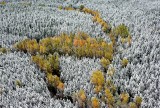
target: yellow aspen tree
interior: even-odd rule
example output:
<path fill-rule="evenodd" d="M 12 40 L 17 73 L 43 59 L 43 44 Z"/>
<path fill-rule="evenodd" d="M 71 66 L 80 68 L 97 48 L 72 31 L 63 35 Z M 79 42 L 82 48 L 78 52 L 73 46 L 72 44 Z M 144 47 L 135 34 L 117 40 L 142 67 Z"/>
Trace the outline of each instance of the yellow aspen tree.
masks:
<path fill-rule="evenodd" d="M 120 96 L 121 101 L 123 104 L 127 104 L 129 100 L 129 94 L 127 93 L 121 93 Z"/>
<path fill-rule="evenodd" d="M 42 45 L 40 45 L 40 52 L 39 50 L 40 54 L 45 54 L 46 50 L 46 47 Z"/>
<path fill-rule="evenodd" d="M 52 73 L 53 69 L 52 71 L 51 65 L 46 59 L 46 62 L 44 62 L 44 68 L 47 73 Z"/>
<path fill-rule="evenodd" d="M 105 51 L 104 58 L 108 60 L 112 60 L 113 58 L 113 54 L 110 52 L 106 52 Z"/>
<path fill-rule="evenodd" d="M 98 99 L 96 97 L 92 97 L 91 99 L 92 107 L 95 108 L 100 108 L 100 104 Z"/>
<path fill-rule="evenodd" d="M 128 63 L 128 59 L 127 58 L 123 58 L 121 62 L 122 67 L 126 67 Z"/>
<path fill-rule="evenodd" d="M 51 73 L 47 73 L 47 79 L 50 84 L 54 83 L 54 78 L 52 74 Z"/>
<path fill-rule="evenodd" d="M 112 93 L 111 92 L 107 87 L 105 90 L 105 97 L 106 95 L 108 105 L 113 105 L 115 101 L 115 100 Z"/>
<path fill-rule="evenodd" d="M 137 107 L 136 103 L 132 102 L 129 103 L 129 108 L 137 108 Z"/>
<path fill-rule="evenodd" d="M 64 83 L 60 82 L 57 87 L 58 90 L 63 91 L 64 91 Z"/>
<path fill-rule="evenodd" d="M 80 89 L 80 91 L 78 93 L 79 98 L 84 102 L 86 101 L 86 95 L 84 90 L 82 89 Z"/>
<path fill-rule="evenodd" d="M 108 69 L 108 67 L 110 63 L 110 62 L 107 58 L 106 60 L 103 56 L 103 58 L 101 58 L 100 62 L 103 68 Z"/>
<path fill-rule="evenodd" d="M 103 86 L 105 81 L 103 73 L 99 70 L 97 70 L 93 72 L 91 78 L 91 83 L 95 85 L 95 90 L 94 88 L 95 92 L 101 91 L 102 87 Z"/>
<path fill-rule="evenodd" d="M 142 102 L 142 98 L 140 96 L 136 96 L 134 102 L 135 100 L 136 105 L 139 107 L 140 107 Z"/>

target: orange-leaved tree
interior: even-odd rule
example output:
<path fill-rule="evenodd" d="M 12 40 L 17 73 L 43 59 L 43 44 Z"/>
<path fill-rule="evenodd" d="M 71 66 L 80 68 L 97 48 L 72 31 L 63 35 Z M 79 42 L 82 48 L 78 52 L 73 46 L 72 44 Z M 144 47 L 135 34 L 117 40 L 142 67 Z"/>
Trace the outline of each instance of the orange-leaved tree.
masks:
<path fill-rule="evenodd" d="M 100 104 L 99 100 L 95 97 L 93 97 L 91 98 L 92 108 L 100 108 Z"/>

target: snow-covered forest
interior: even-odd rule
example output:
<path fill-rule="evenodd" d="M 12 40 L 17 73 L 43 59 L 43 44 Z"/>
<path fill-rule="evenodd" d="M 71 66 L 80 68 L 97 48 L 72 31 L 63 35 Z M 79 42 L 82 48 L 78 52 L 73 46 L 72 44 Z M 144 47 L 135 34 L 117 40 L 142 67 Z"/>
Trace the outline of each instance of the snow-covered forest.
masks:
<path fill-rule="evenodd" d="M 79 58 L 68 54 L 59 56 L 60 78 L 64 84 L 63 95 L 72 97 L 72 99 L 66 98 L 57 98 L 51 95 L 51 90 L 49 90 L 45 72 L 32 62 L 32 54 L 21 51 L 17 51 L 15 48 L 15 44 L 25 39 L 33 39 L 40 40 L 49 37 L 62 35 L 60 33 L 67 33 L 65 34 L 76 33 L 82 31 L 89 35 L 91 38 L 102 39 L 109 44 L 111 41 L 109 35 L 103 31 L 101 25 L 93 21 L 93 15 L 83 12 L 75 10 L 68 10 L 64 8 L 69 6 L 75 9 L 83 5 L 86 8 L 100 12 L 101 19 L 110 24 L 111 28 L 116 28 L 118 25 L 123 24 L 128 28 L 131 38 L 130 46 L 128 43 L 123 44 L 121 38 L 117 38 L 116 51 L 108 67 L 114 67 L 114 75 L 111 77 L 114 84 L 120 92 L 127 92 L 131 98 L 127 102 L 128 106 L 123 105 L 121 108 L 138 108 L 136 107 L 131 107 L 130 101 L 134 101 L 136 95 L 142 97 L 142 102 L 139 108 L 160 108 L 160 0 L 5 0 L 7 1 L 0 0 L 0 108 L 72 108 L 87 107 L 96 108 L 113 108 L 100 100 L 100 97 L 103 97 L 103 91 L 96 94 L 94 90 L 95 85 L 92 84 L 91 78 L 95 70 L 105 70 L 100 58 L 96 57 L 84 57 Z M 84 89 L 86 100 L 83 102 L 82 100 L 74 102 L 73 94 L 78 92 L 80 89 Z M 94 96 L 99 99 L 98 106 L 95 105 L 93 101 L 88 106 L 87 99 L 92 100 Z M 127 64 L 123 67 L 122 58 L 127 58 Z M 5 48 L 8 50 L 3 52 L 1 48 Z M 107 79 L 108 74 L 104 74 L 104 78 Z M 81 103 L 86 105 L 80 107 Z M 105 99 L 107 99 L 106 95 Z"/>

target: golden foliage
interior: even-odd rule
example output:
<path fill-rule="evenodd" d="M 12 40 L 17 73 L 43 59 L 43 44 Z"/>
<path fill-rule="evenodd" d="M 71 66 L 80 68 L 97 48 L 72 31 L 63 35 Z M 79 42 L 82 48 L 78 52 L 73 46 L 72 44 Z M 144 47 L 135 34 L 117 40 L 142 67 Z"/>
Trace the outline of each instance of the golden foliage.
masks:
<path fill-rule="evenodd" d="M 46 54 L 53 53 L 53 47 L 54 49 L 53 44 L 52 38 L 48 37 L 46 38 L 45 38 L 41 40 L 40 39 L 39 46 L 41 46 L 41 48 L 40 51 L 41 49 L 40 53 L 42 54 Z"/>
<path fill-rule="evenodd" d="M 78 101 L 76 102 L 78 102 L 78 107 L 82 108 L 86 108 L 85 107 L 87 100 L 87 98 L 84 90 L 82 89 L 81 89 L 76 93 L 74 93 L 72 97 L 74 102 Z"/>
<path fill-rule="evenodd" d="M 74 8 L 70 7 L 65 7 L 65 10 L 76 10 Z"/>
<path fill-rule="evenodd" d="M 128 63 L 128 59 L 124 58 L 123 58 L 121 62 L 122 66 L 122 67 L 126 67 Z"/>
<path fill-rule="evenodd" d="M 96 71 L 95 71 L 92 73 L 91 80 L 92 83 L 97 86 L 101 86 L 104 85 L 104 77 L 103 73 L 99 70 L 98 70 Z"/>
<path fill-rule="evenodd" d="M 40 54 L 45 54 L 45 53 L 47 50 L 45 46 L 41 45 L 40 46 L 40 52 L 39 50 Z"/>
<path fill-rule="evenodd" d="M 59 77 L 57 75 L 53 75 L 54 82 L 53 85 L 57 87 L 61 82 Z"/>
<path fill-rule="evenodd" d="M 36 56 L 32 56 L 32 61 L 38 65 L 41 70 L 45 70 L 45 58 L 44 60 L 43 56 L 39 55 L 34 55 Z"/>
<path fill-rule="evenodd" d="M 22 85 L 21 81 L 20 80 L 16 80 L 15 82 L 17 86 L 21 87 Z"/>
<path fill-rule="evenodd" d="M 139 106 L 140 106 L 142 102 L 142 98 L 140 96 L 136 96 L 134 102 L 135 100 L 136 105 Z"/>
<path fill-rule="evenodd" d="M 108 69 L 107 74 L 112 77 L 114 75 L 115 71 L 114 67 L 110 66 Z"/>
<path fill-rule="evenodd" d="M 121 93 L 120 96 L 120 100 L 121 98 L 122 103 L 127 104 L 129 100 L 129 94 L 127 93 Z"/>
<path fill-rule="evenodd" d="M 6 2 L 4 1 L 0 1 L 0 5 L 6 5 Z"/>
<path fill-rule="evenodd" d="M 45 54 L 43 55 L 54 54 L 52 53 L 57 52 L 60 54 L 74 54 L 79 57 L 85 56 L 88 57 L 97 57 L 99 58 L 104 57 L 110 60 L 112 60 L 113 48 L 114 47 L 110 44 L 109 44 L 102 40 L 100 41 L 97 40 L 99 39 L 92 38 L 87 34 L 83 32 L 79 32 L 75 35 L 71 34 L 70 35 L 64 34 L 59 35 L 61 36 L 49 37 L 45 38 L 40 40 L 39 44 L 35 39 L 26 39 L 20 42 L 15 45 L 15 48 L 21 51 L 28 52 L 32 54 L 30 55 L 34 55 L 38 53 L 42 55 Z"/>
<path fill-rule="evenodd" d="M 103 58 L 101 58 L 100 62 L 103 67 L 103 68 L 108 69 L 108 67 L 110 63 L 110 62 L 107 58 L 106 60 L 103 56 Z"/>
<path fill-rule="evenodd" d="M 92 19 L 93 22 L 97 22 L 97 17 L 95 15 Z"/>
<path fill-rule="evenodd" d="M 0 53 L 6 53 L 7 51 L 7 49 L 5 48 L 0 48 Z"/>
<path fill-rule="evenodd" d="M 64 83 L 60 82 L 57 87 L 57 89 L 61 90 L 62 92 L 64 89 Z"/>
<path fill-rule="evenodd" d="M 129 104 L 129 108 L 137 108 L 137 106 L 134 102 L 130 102 Z"/>
<path fill-rule="evenodd" d="M 108 79 L 107 78 L 105 85 L 106 88 L 110 89 L 110 91 L 114 94 L 115 93 L 117 89 L 112 80 Z"/>
<path fill-rule="evenodd" d="M 34 54 L 39 51 L 39 45 L 35 39 L 34 39 L 27 41 L 26 46 L 27 53 L 28 52 L 32 54 Z"/>
<path fill-rule="evenodd" d="M 108 79 L 107 79 L 105 84 L 106 84 L 107 89 L 108 88 L 111 87 L 112 83 L 113 84 L 112 80 Z"/>
<path fill-rule="evenodd" d="M 107 87 L 105 90 L 105 94 L 107 98 L 107 102 L 109 105 L 113 105 L 115 101 L 115 100 L 112 93 L 111 92 Z"/>
<path fill-rule="evenodd" d="M 82 88 L 78 93 L 79 98 L 84 102 L 86 101 L 86 95 L 84 90 Z"/>
<path fill-rule="evenodd" d="M 103 84 L 104 86 L 104 82 L 105 82 L 103 73 L 101 71 L 97 70 L 98 71 L 94 71 L 92 74 L 91 79 L 91 84 L 92 82 L 95 86 L 94 91 L 96 92 L 94 93 L 99 93 L 102 89 Z"/>
<path fill-rule="evenodd" d="M 95 85 L 94 91 L 97 95 L 102 89 L 102 86 L 100 85 L 96 86 Z"/>
<path fill-rule="evenodd" d="M 126 38 L 121 38 L 121 42 L 123 45 L 126 41 Z"/>
<path fill-rule="evenodd" d="M 39 51 L 39 45 L 35 39 L 31 40 L 32 39 L 26 39 L 22 41 L 15 45 L 15 48 L 21 51 L 27 52 L 26 51 L 32 54 L 32 55 Z"/>
<path fill-rule="evenodd" d="M 112 60 L 113 58 L 113 53 L 109 52 L 105 52 L 104 57 L 105 58 L 109 60 Z"/>
<path fill-rule="evenodd" d="M 27 42 L 31 40 L 30 39 L 26 39 L 22 41 L 15 44 L 14 46 L 17 50 L 21 51 L 25 51 L 23 52 L 27 51 L 26 48 Z"/>
<path fill-rule="evenodd" d="M 50 84 L 54 87 L 62 91 L 64 90 L 64 85 L 61 81 L 59 77 L 56 75 L 52 75 L 51 73 L 47 73 L 47 79 L 49 84 Z"/>
<path fill-rule="evenodd" d="M 48 55 L 48 61 L 52 70 L 58 70 L 59 68 L 59 59 L 58 55 L 50 55 L 52 54 Z"/>
<path fill-rule="evenodd" d="M 95 108 L 100 108 L 100 104 L 98 99 L 96 97 L 92 97 L 91 99 L 92 107 Z"/>
<path fill-rule="evenodd" d="M 128 42 L 128 43 L 130 47 L 131 43 L 132 40 L 130 35 L 126 38 L 121 37 L 121 43 L 123 44 Z"/>
<path fill-rule="evenodd" d="M 118 36 L 119 35 L 123 38 L 127 38 L 129 35 L 129 31 L 127 27 L 123 24 L 121 24 L 117 26 L 114 30 L 115 35 Z"/>
<path fill-rule="evenodd" d="M 52 71 L 51 65 L 46 59 L 46 62 L 44 64 L 44 70 L 48 73 L 52 73 L 53 69 Z"/>

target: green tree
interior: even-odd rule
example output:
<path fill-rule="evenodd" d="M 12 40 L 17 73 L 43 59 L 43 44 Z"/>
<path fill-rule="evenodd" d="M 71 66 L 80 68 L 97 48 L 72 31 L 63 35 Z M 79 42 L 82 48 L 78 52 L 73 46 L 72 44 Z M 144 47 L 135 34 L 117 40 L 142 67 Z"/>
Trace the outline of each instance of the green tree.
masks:
<path fill-rule="evenodd" d="M 0 52 L 5 53 L 7 52 L 7 49 L 5 48 L 0 48 Z"/>
<path fill-rule="evenodd" d="M 79 9 L 80 9 L 81 12 L 84 8 L 84 5 L 80 5 Z"/>
<path fill-rule="evenodd" d="M 123 38 L 127 38 L 129 35 L 129 31 L 127 27 L 128 26 L 123 25 L 125 24 L 122 24 L 118 25 L 114 31 L 115 35 L 118 36 L 119 35 Z"/>

